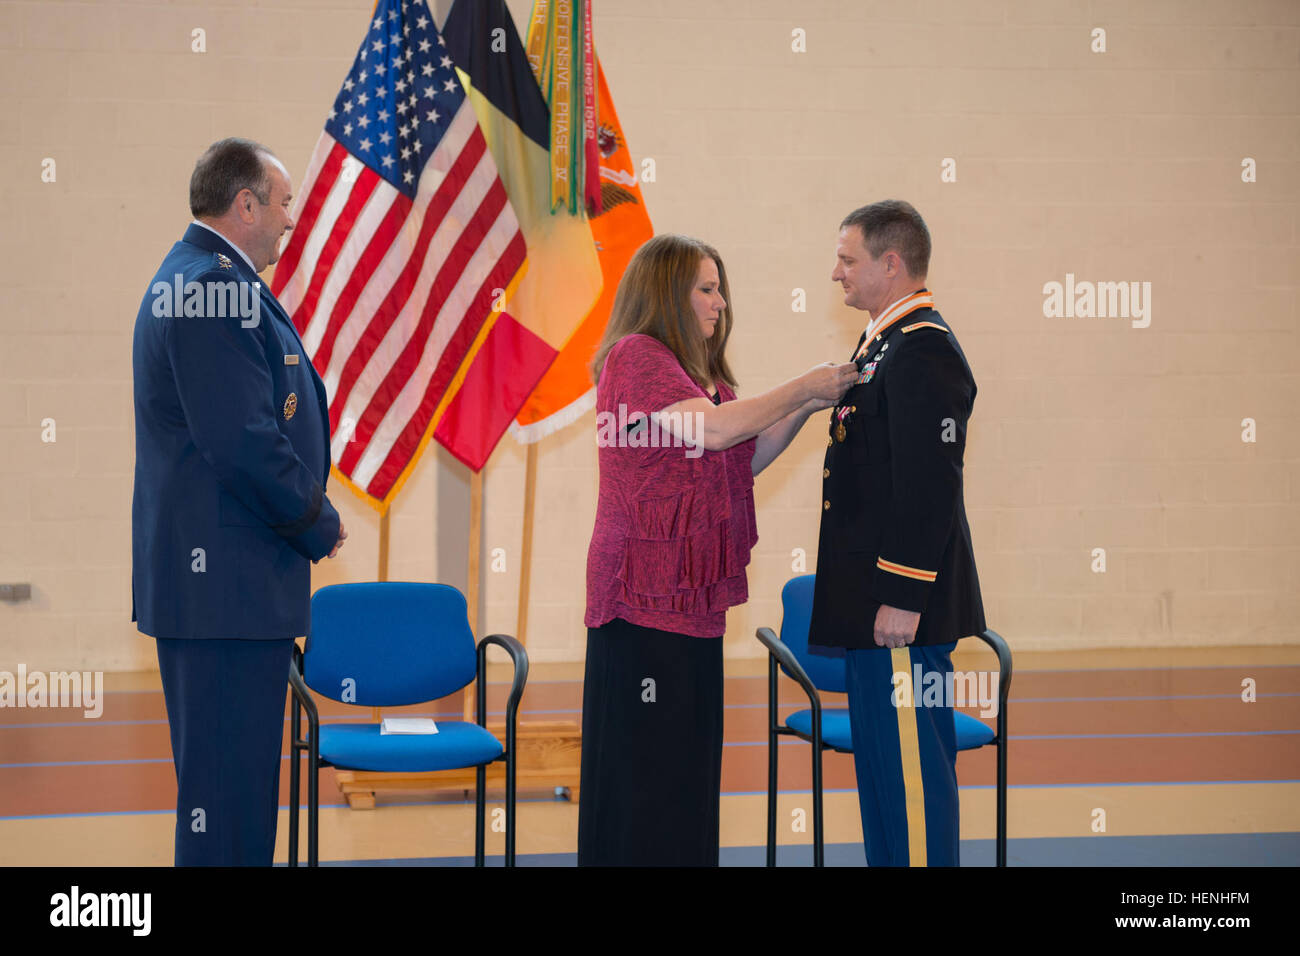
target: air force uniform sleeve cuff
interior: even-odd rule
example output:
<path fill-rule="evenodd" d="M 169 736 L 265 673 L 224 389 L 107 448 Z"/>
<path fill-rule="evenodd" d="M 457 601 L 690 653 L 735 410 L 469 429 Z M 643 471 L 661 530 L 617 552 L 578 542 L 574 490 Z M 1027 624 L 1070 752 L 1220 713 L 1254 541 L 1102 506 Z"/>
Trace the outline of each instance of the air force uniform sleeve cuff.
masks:
<path fill-rule="evenodd" d="M 872 596 L 882 604 L 908 611 L 924 612 L 931 588 L 937 577 L 937 571 L 918 568 L 892 561 L 880 556 L 877 561 L 872 584 Z"/>
<path fill-rule="evenodd" d="M 321 486 L 317 483 L 314 487 L 309 506 L 302 516 L 290 524 L 276 526 L 272 529 L 288 540 L 291 546 L 301 554 L 313 561 L 327 556 L 337 542 L 341 520 L 336 510 L 325 495 Z"/>

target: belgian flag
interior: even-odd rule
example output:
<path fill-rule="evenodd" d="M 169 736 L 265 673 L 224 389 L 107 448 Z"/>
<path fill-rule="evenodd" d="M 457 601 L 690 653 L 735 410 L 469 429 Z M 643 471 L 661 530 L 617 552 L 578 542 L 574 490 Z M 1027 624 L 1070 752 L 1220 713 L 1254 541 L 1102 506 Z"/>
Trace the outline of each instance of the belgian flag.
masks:
<path fill-rule="evenodd" d="M 587 220 L 550 210 L 549 112 L 512 19 L 503 0 L 455 0 L 442 31 L 444 42 L 472 105 L 525 238 L 528 254 L 525 274 L 492 327 L 486 331 L 460 371 L 464 381 L 435 431 L 439 441 L 472 469 L 480 469 L 510 421 L 597 302 L 602 290 L 602 268 Z"/>

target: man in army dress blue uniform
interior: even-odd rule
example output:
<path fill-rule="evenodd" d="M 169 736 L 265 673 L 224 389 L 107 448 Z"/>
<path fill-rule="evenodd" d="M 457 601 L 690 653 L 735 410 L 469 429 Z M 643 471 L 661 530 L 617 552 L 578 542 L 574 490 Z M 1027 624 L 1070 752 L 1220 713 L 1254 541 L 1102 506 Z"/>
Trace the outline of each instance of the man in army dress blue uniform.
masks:
<path fill-rule="evenodd" d="M 330 459 L 327 394 L 290 320 L 257 275 L 278 258 L 279 241 L 291 229 L 289 176 L 266 146 L 232 137 L 212 145 L 198 160 L 189 185 L 192 223 L 164 259 L 139 308 L 133 342 L 136 460 L 133 506 L 133 617 L 142 633 L 155 637 L 178 784 L 175 860 L 177 865 L 271 865 L 274 850 L 285 695 L 293 639 L 308 632 L 310 563 L 336 554 L 347 534 L 325 491 Z"/>
<path fill-rule="evenodd" d="M 846 304 L 869 312 L 872 320 L 854 350 L 859 377 L 832 413 L 824 471 L 823 509 L 809 642 L 815 653 L 844 654 L 852 739 L 868 865 L 958 865 L 959 839 L 952 700 L 922 705 L 921 687 L 913 687 L 913 699 L 896 695 L 895 674 L 913 675 L 915 666 L 950 687 L 951 653 L 958 638 L 984 631 L 984 615 L 963 498 L 963 453 L 976 387 L 964 354 L 925 287 L 931 243 L 924 221 L 911 205 L 891 199 L 858 209 L 842 221 L 832 279 L 844 287 Z"/>

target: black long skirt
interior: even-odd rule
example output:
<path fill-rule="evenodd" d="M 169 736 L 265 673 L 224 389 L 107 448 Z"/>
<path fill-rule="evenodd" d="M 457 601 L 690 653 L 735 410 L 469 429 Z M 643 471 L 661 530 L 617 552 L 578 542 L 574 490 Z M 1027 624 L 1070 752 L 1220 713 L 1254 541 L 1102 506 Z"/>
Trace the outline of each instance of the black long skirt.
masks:
<path fill-rule="evenodd" d="M 723 724 L 722 638 L 701 638 L 643 627 L 616 618 L 600 628 L 589 628 L 584 685 L 578 847 L 579 866 L 718 866 L 719 857 L 719 811 Z"/>

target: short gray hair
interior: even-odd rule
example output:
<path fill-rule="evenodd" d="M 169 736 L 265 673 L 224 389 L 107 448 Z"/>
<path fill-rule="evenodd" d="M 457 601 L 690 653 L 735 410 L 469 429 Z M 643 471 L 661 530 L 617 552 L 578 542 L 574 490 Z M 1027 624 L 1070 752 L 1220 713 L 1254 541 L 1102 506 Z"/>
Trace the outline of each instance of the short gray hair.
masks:
<path fill-rule="evenodd" d="M 227 212 L 238 194 L 245 189 L 250 190 L 263 206 L 270 203 L 270 182 L 263 158 L 275 158 L 273 153 L 264 145 L 248 139 L 230 137 L 214 143 L 197 160 L 190 182 L 189 200 L 191 213 L 195 218 L 220 216 Z"/>
<path fill-rule="evenodd" d="M 926 277 L 931 253 L 931 241 L 929 231 L 917 210 L 907 202 L 899 200 L 884 200 L 857 209 L 843 219 L 840 229 L 855 226 L 860 229 L 865 244 L 873 259 L 878 259 L 889 249 L 895 250 L 903 261 L 910 275 L 921 280 Z"/>

